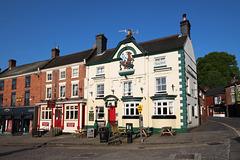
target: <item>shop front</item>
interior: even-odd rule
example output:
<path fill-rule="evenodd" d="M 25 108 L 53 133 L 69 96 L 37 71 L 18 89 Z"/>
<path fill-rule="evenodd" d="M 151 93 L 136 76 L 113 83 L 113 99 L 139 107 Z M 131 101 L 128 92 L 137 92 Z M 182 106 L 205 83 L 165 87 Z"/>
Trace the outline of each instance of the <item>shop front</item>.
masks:
<path fill-rule="evenodd" d="M 20 135 L 30 133 L 32 133 L 34 118 L 34 112 L 36 112 L 35 106 L 30 106 L 32 107 L 14 107 L 4 108 L 0 108 L 0 133 L 5 134 L 12 134 L 16 135 L 16 134 Z"/>
<path fill-rule="evenodd" d="M 68 132 L 72 133 L 79 129 L 85 128 L 85 108 L 86 104 L 84 100 L 80 100 L 76 101 L 54 101 L 42 103 L 37 104 L 39 105 L 38 110 L 39 110 L 38 119 L 38 129 L 49 130 L 52 128 L 57 127 L 61 128 L 63 132 Z"/>

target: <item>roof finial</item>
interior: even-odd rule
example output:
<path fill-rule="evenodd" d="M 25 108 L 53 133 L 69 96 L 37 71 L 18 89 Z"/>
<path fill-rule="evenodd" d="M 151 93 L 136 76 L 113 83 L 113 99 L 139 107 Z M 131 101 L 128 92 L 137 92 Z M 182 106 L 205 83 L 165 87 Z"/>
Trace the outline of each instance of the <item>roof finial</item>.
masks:
<path fill-rule="evenodd" d="M 186 14 L 183 14 L 183 21 L 187 20 L 186 19 Z"/>

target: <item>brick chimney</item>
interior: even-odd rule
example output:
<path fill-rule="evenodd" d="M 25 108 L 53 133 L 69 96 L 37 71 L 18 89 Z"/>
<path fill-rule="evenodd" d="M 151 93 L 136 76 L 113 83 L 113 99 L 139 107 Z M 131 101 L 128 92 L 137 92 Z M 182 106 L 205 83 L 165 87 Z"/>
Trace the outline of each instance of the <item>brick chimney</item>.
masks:
<path fill-rule="evenodd" d="M 12 59 L 10 59 L 9 62 L 9 69 L 13 69 L 11 68 L 16 67 L 16 60 Z"/>
<path fill-rule="evenodd" d="M 53 58 L 58 57 L 60 52 L 59 47 L 60 46 L 56 46 L 56 48 L 53 48 L 52 51 L 52 57 L 50 58 Z"/>
<path fill-rule="evenodd" d="M 190 32 L 191 28 L 191 26 L 189 20 L 186 19 L 186 14 L 183 14 L 183 20 L 184 21 L 180 22 L 181 34 L 183 36 L 188 35 L 191 40 Z"/>
<path fill-rule="evenodd" d="M 98 34 L 96 37 L 96 43 L 97 51 L 97 55 L 100 55 L 106 50 L 107 46 L 107 38 L 103 35 L 105 34 Z"/>

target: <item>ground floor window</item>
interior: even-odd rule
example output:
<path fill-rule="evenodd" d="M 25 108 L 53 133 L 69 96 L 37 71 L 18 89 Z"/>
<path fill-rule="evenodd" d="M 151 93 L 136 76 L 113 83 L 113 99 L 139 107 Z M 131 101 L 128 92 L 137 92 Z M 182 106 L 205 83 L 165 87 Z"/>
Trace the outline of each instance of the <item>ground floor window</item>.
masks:
<path fill-rule="evenodd" d="M 66 119 L 78 119 L 78 106 L 76 105 L 77 106 L 72 105 L 74 106 L 66 106 Z"/>
<path fill-rule="evenodd" d="M 138 111 L 137 106 L 141 104 L 138 102 L 124 102 L 123 111 L 124 109 L 124 114 L 122 115 L 129 116 L 127 115 L 132 116 L 139 115 Z"/>
<path fill-rule="evenodd" d="M 52 119 L 52 109 L 51 108 L 43 107 L 42 108 L 42 119 L 46 119 L 47 120 Z"/>
<path fill-rule="evenodd" d="M 153 104 L 153 115 L 174 115 L 174 101 L 172 100 L 157 100 L 159 101 L 154 101 Z"/>
<path fill-rule="evenodd" d="M 98 108 L 97 106 L 97 120 L 99 121 L 103 121 L 104 119 L 104 107 L 103 106 L 99 106 Z"/>

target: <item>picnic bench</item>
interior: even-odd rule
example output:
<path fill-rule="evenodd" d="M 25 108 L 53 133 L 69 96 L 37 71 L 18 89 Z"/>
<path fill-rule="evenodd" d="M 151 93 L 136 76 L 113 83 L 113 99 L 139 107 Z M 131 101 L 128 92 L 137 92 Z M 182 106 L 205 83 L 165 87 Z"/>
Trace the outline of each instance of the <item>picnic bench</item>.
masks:
<path fill-rule="evenodd" d="M 147 127 L 143 127 L 142 130 L 142 132 L 143 136 L 148 137 L 152 135 L 152 131 Z M 140 136 L 140 132 L 141 128 L 139 128 L 137 132 L 136 130 L 134 133 L 136 136 L 134 137 L 139 137 Z"/>
<path fill-rule="evenodd" d="M 73 133 L 74 138 L 79 137 L 77 138 L 82 138 L 82 137 L 87 135 L 87 130 L 85 129 L 81 129 L 79 130 L 75 130 L 75 133 Z"/>
<path fill-rule="evenodd" d="M 121 141 L 120 136 L 121 135 L 119 131 L 119 129 L 117 125 L 112 125 L 112 137 L 109 138 L 108 145 L 112 143 L 116 144 L 118 142 L 122 143 L 122 139 Z"/>
<path fill-rule="evenodd" d="M 172 136 L 176 134 L 176 131 L 174 131 L 173 132 L 172 127 L 167 127 L 169 126 L 165 127 L 162 127 L 162 129 L 160 132 L 159 130 L 160 136 L 167 134 L 167 135 L 171 135 Z"/>

